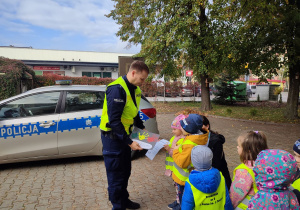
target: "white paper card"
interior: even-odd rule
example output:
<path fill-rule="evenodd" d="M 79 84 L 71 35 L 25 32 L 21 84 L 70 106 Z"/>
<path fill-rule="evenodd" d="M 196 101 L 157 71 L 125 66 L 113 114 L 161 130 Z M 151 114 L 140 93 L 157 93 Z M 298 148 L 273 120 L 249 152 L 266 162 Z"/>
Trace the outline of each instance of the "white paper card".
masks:
<path fill-rule="evenodd" d="M 152 145 L 148 143 L 135 139 L 131 139 L 134 141 L 138 143 L 139 143 L 140 147 L 144 149 L 148 149 L 146 150 L 152 149 Z"/>
<path fill-rule="evenodd" d="M 154 158 L 157 154 L 164 146 L 164 145 L 169 144 L 169 141 L 168 141 L 164 139 L 163 139 L 159 141 L 158 141 L 153 148 L 153 149 L 147 151 L 147 153 L 145 155 L 151 160 L 155 159 Z"/>

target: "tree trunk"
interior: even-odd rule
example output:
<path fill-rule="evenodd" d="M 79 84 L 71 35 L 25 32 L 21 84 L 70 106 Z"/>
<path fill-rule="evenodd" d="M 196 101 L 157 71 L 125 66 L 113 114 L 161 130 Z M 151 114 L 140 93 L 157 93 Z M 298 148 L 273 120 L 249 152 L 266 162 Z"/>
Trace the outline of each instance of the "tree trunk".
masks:
<path fill-rule="evenodd" d="M 201 107 L 201 111 L 208 111 L 212 109 L 210 98 L 209 87 L 209 83 L 207 83 L 208 75 L 204 74 L 202 74 L 201 77 L 201 102 L 202 100 Z"/>
<path fill-rule="evenodd" d="M 298 101 L 299 95 L 300 75 L 300 62 L 298 61 L 296 65 L 291 65 L 289 71 L 289 89 L 288 96 L 287 105 L 285 113 L 285 117 L 289 119 L 297 119 L 299 118 L 298 113 Z"/>
<path fill-rule="evenodd" d="M 298 100 L 299 96 L 300 74 L 300 62 L 299 58 L 300 54 L 299 47 L 296 41 L 294 40 L 299 40 L 299 36 L 300 32 L 299 29 L 300 25 L 298 20 L 294 22 L 289 26 L 290 30 L 288 30 L 289 38 L 287 41 L 287 47 L 288 59 L 290 63 L 289 68 L 289 89 L 288 96 L 287 105 L 285 113 L 285 117 L 289 119 L 297 119 L 299 118 L 298 113 Z M 289 5 L 295 5 L 299 11 L 300 9 L 300 1 L 291 0 Z"/>

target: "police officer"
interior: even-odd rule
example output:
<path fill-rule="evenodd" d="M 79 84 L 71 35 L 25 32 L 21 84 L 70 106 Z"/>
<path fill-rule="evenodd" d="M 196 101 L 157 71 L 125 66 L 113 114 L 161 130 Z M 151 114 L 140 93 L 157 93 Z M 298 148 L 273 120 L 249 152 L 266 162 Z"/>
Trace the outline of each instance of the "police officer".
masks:
<path fill-rule="evenodd" d="M 143 150 L 138 143 L 133 141 L 129 137 L 131 133 L 133 125 L 141 129 L 145 128 L 138 114 L 141 97 L 141 91 L 139 87 L 146 79 L 149 73 L 149 69 L 145 63 L 141 61 L 133 61 L 126 76 L 120 77 L 116 80 L 108 85 L 106 92 L 101 119 L 100 127 L 103 146 L 103 154 L 107 175 L 109 199 L 113 206 L 113 210 L 134 209 L 140 208 L 140 204 L 134 202 L 129 199 L 129 194 L 127 190 L 128 181 L 131 173 L 131 150 Z"/>

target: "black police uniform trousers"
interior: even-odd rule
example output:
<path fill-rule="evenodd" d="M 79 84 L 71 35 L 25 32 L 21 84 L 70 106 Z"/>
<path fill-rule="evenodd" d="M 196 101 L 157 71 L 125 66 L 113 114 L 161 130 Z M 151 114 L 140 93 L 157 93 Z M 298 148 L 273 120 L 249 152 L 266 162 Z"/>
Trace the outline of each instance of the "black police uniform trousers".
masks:
<path fill-rule="evenodd" d="M 109 199 L 113 206 L 113 210 L 125 210 L 129 198 L 129 194 L 127 190 L 128 182 L 131 172 L 131 148 L 120 140 L 114 137 L 111 132 L 104 132 L 102 131 L 101 135 L 103 146 L 103 153 L 104 161 L 106 169 L 108 183 L 108 187 Z"/>

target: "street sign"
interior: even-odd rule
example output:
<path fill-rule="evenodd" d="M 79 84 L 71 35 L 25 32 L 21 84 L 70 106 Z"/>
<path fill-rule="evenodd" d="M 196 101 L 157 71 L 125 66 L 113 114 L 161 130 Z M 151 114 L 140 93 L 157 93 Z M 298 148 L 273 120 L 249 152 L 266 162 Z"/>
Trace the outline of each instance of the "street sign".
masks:
<path fill-rule="evenodd" d="M 193 70 L 186 70 L 186 76 L 188 77 L 192 77 L 193 75 Z"/>

